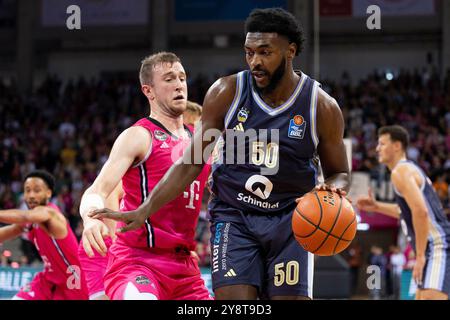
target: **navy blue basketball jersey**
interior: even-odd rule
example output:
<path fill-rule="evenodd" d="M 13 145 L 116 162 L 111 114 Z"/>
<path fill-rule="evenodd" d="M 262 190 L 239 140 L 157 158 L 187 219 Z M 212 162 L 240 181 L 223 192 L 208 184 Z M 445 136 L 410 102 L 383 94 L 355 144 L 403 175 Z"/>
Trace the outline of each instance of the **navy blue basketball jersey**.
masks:
<path fill-rule="evenodd" d="M 420 173 L 422 180 L 421 190 L 427 207 L 428 214 L 430 221 L 428 240 L 428 251 L 432 245 L 434 249 L 448 249 L 448 245 L 450 242 L 450 224 L 444 212 L 442 205 L 438 196 L 433 188 L 431 181 L 419 167 L 411 161 L 403 160 L 396 165 L 407 163 L 412 166 Z M 415 234 L 414 230 L 411 210 L 406 201 L 395 187 L 394 188 L 396 201 L 401 210 L 401 225 L 403 230 L 415 251 Z"/>
<path fill-rule="evenodd" d="M 318 140 L 316 124 L 316 114 L 319 83 L 304 74 L 300 74 L 300 79 L 290 98 L 278 107 L 268 106 L 255 89 L 250 71 L 243 71 L 237 74 L 237 83 L 235 97 L 225 118 L 225 130 L 213 154 L 212 177 L 211 189 L 214 197 L 231 206 L 249 212 L 271 213 L 293 208 L 295 199 L 312 190 L 316 185 L 318 174 L 318 162 L 317 150 Z"/>

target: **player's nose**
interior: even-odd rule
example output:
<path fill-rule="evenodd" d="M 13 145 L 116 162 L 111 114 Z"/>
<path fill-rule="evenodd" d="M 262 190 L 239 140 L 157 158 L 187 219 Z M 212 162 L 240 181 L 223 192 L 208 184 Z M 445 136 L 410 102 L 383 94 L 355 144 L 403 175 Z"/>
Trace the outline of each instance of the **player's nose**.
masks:
<path fill-rule="evenodd" d="M 253 70 L 257 69 L 256 70 L 260 69 L 261 65 L 261 60 L 257 54 L 256 54 L 250 59 L 249 63 L 252 71 Z"/>

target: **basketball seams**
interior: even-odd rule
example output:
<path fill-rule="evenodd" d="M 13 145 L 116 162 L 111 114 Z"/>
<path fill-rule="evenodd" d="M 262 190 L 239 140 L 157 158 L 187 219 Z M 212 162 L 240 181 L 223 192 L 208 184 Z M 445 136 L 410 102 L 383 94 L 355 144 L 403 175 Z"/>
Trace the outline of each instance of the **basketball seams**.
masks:
<path fill-rule="evenodd" d="M 318 202 L 320 210 L 320 215 L 318 225 L 318 227 L 320 227 L 323 216 L 323 210 L 321 202 L 318 195 L 317 191 L 315 191 L 314 194 Z"/>
<path fill-rule="evenodd" d="M 314 231 L 309 234 L 306 236 L 299 237 L 302 238 L 306 238 L 310 236 L 315 233 L 318 229 L 322 231 L 324 231 L 320 229 L 321 220 L 322 222 L 323 213 L 323 209 L 319 198 L 316 191 L 314 194 L 317 200 L 319 205 L 320 213 L 319 221 L 317 225 L 315 224 L 304 216 L 298 209 L 296 206 L 295 211 L 308 222 L 315 227 Z"/>
<path fill-rule="evenodd" d="M 300 215 L 300 217 L 304 218 L 305 220 L 313 226 L 316 228 L 309 234 L 304 236 L 300 236 L 296 235 L 297 237 L 302 238 L 307 238 L 314 234 L 318 229 L 320 230 L 318 225 L 315 224 L 304 216 L 296 207 L 295 209 L 296 213 Z"/>
<path fill-rule="evenodd" d="M 356 219 L 356 215 L 355 215 L 352 220 L 344 230 L 339 238 L 333 251 L 333 254 L 335 254 L 337 247 L 338 246 L 340 241 L 341 241 L 343 236 L 348 229 L 353 223 Z"/>
<path fill-rule="evenodd" d="M 293 216 L 293 233 L 296 239 L 305 250 L 317 255 L 333 255 L 344 250 L 352 241 L 355 235 L 355 227 L 356 215 L 348 204 L 346 198 L 335 193 L 326 195 L 321 191 L 313 191 L 306 197 L 304 202 L 300 201 L 294 209 Z M 339 206 L 336 211 L 336 201 L 340 200 Z M 345 225 L 344 223 L 350 219 L 352 220 Z M 348 235 L 352 239 L 346 239 Z M 303 235 L 297 235 L 297 232 Z M 333 210 L 335 215 L 333 218 Z M 319 217 L 316 216 L 319 212 Z"/>
<path fill-rule="evenodd" d="M 304 215 L 296 208 L 295 210 L 297 214 L 298 214 L 306 221 L 315 227 L 317 227 L 316 228 L 313 233 L 312 233 L 307 236 L 300 236 L 294 233 L 295 236 L 302 239 L 310 237 L 312 234 L 318 230 L 319 230 L 325 233 L 329 233 L 328 232 L 318 226 L 310 220 Z M 330 234 L 331 237 L 347 242 L 351 242 L 352 240 L 347 239 L 339 237 L 333 234 Z"/>
<path fill-rule="evenodd" d="M 339 208 L 332 226 L 329 231 L 330 232 L 326 232 L 327 234 L 327 235 L 320 245 L 319 246 L 319 247 L 315 249 L 312 253 L 314 253 L 318 251 L 326 242 L 332 233 L 332 232 L 334 228 L 335 227 L 340 215 L 342 208 L 342 202 L 343 202 L 341 197 L 339 197 L 340 201 L 340 203 Z M 335 238 L 337 238 L 336 236 Z"/>

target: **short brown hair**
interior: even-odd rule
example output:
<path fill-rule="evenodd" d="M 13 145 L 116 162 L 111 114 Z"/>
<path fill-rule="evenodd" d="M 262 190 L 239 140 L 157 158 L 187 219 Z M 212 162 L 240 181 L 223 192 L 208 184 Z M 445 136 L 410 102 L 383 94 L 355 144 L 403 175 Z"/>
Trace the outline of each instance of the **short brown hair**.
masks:
<path fill-rule="evenodd" d="M 153 74 L 153 70 L 156 65 L 163 63 L 170 63 L 181 62 L 178 56 L 171 52 L 161 52 L 145 57 L 141 62 L 141 66 L 139 74 L 139 77 L 141 85 L 147 84 L 151 84 L 153 79 L 152 80 Z"/>
<path fill-rule="evenodd" d="M 407 150 L 409 143 L 409 134 L 407 130 L 403 127 L 399 125 L 394 125 L 390 126 L 386 126 L 382 127 L 378 130 L 378 134 L 379 136 L 383 135 L 388 134 L 390 135 L 390 139 L 395 142 L 399 142 L 402 144 L 403 150 Z"/>
<path fill-rule="evenodd" d="M 186 109 L 183 114 L 183 119 L 185 124 L 190 125 L 194 125 L 194 127 L 199 120 L 200 120 L 202 113 L 202 106 L 194 102 L 188 100 L 186 105 Z"/>
<path fill-rule="evenodd" d="M 195 102 L 188 100 L 186 106 L 186 111 L 187 111 L 194 114 L 201 116 L 202 114 L 202 106 Z"/>

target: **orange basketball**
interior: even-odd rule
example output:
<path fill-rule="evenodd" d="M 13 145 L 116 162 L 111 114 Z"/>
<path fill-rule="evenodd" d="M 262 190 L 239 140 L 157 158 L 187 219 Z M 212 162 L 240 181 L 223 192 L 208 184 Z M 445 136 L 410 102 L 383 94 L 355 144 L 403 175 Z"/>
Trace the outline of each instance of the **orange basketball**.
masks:
<path fill-rule="evenodd" d="M 321 256 L 329 256 L 337 254 L 346 249 L 354 238 L 356 233 L 357 225 L 356 216 L 352 206 L 348 200 L 336 193 L 328 191 L 313 191 L 302 197 L 293 213 L 292 220 L 292 227 L 295 238 L 304 249 L 314 254 Z"/>

